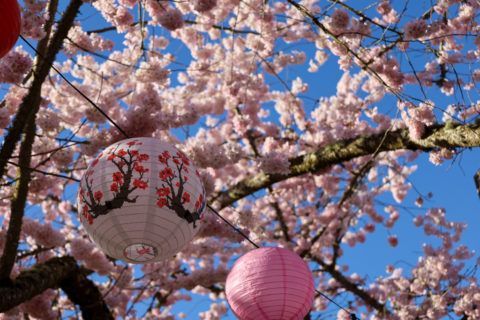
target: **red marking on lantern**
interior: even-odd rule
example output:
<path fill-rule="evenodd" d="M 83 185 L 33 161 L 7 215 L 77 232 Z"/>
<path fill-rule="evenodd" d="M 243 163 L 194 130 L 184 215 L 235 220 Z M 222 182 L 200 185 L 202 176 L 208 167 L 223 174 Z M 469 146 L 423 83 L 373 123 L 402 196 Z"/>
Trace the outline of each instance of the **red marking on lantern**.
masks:
<path fill-rule="evenodd" d="M 151 252 L 151 248 L 147 247 L 143 247 L 141 248 L 137 248 L 137 253 L 140 255 L 148 254 L 152 254 Z"/>

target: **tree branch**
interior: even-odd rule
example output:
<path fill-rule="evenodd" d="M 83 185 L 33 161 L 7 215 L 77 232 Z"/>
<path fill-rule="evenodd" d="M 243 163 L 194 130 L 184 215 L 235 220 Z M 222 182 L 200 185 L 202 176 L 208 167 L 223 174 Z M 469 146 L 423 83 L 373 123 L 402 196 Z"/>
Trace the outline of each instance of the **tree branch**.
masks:
<path fill-rule="evenodd" d="M 223 31 L 227 31 L 236 34 L 251 34 L 260 35 L 260 33 L 252 30 L 239 30 L 232 28 L 228 26 L 218 25 L 212 25 L 211 27 L 215 29 Z M 112 27 L 107 27 L 93 30 L 85 31 L 88 35 L 92 34 L 96 34 L 103 33 L 111 31 L 114 31 L 118 28 L 115 26 L 110 26 Z M 184 20 L 185 23 L 188 24 L 194 25 L 199 24 L 195 21 L 191 20 Z M 141 23 L 141 20 L 130 24 L 130 26 L 135 26 Z M 144 24 L 148 24 L 150 21 L 146 20 L 142 22 Z"/>
<path fill-rule="evenodd" d="M 28 192 L 28 188 L 31 177 L 30 161 L 31 161 L 32 146 L 35 138 L 35 115 L 33 115 L 26 127 L 25 137 L 21 145 L 19 153 L 19 180 L 12 200 L 11 201 L 11 213 L 7 233 L 5 246 L 0 261 L 0 284 L 10 281 L 10 273 L 15 263 L 24 213 Z"/>
<path fill-rule="evenodd" d="M 66 10 L 58 25 L 57 30 L 50 42 L 42 61 L 35 65 L 33 73 L 34 77 L 30 89 L 20 105 L 10 128 L 4 140 L 0 153 L 0 179 L 4 176 L 7 164 L 12 154 L 24 128 L 30 118 L 38 112 L 41 100 L 40 96 L 42 85 L 49 72 L 57 54 L 61 48 L 64 40 L 68 33 L 83 2 L 82 0 L 72 0 Z"/>
<path fill-rule="evenodd" d="M 78 266 L 74 258 L 70 256 L 52 258 L 43 263 L 35 265 L 32 269 L 22 271 L 18 277 L 10 284 L 5 286 L 0 286 L 0 312 L 5 312 L 32 298 L 48 289 L 62 288 L 72 302 L 79 305 L 82 312 L 83 319 L 114 319 L 107 307 L 99 290 L 95 286 L 93 282 L 87 278 L 89 271 Z"/>
<path fill-rule="evenodd" d="M 62 281 L 60 284 L 61 289 L 66 293 L 70 301 L 80 306 L 83 319 L 87 320 L 94 319 L 114 319 L 103 299 L 103 296 L 94 283 L 86 277 L 85 273 L 79 272 L 72 272 L 70 276 Z"/>
<path fill-rule="evenodd" d="M 311 257 L 313 261 L 317 262 L 318 264 L 322 266 L 327 273 L 338 282 L 342 285 L 343 288 L 352 293 L 364 301 L 367 306 L 371 307 L 377 311 L 380 316 L 384 317 L 390 313 L 386 308 L 384 304 L 381 303 L 367 292 L 362 289 L 352 282 L 336 269 L 334 264 L 327 264 L 320 259 L 315 257 Z"/>
<path fill-rule="evenodd" d="M 57 257 L 50 259 L 44 263 L 36 265 L 31 269 L 21 272 L 19 276 L 9 285 L 4 286 L 0 286 L 0 312 L 5 312 L 32 298 L 50 288 L 57 288 L 61 280 L 66 279 L 71 272 L 78 269 L 75 259 L 67 256 L 61 258 Z"/>
<path fill-rule="evenodd" d="M 317 151 L 290 159 L 290 174 L 269 174 L 262 172 L 252 177 L 247 178 L 228 189 L 214 194 L 211 198 L 211 202 L 217 202 L 220 208 L 224 208 L 241 199 L 269 186 L 292 177 L 296 177 L 308 173 L 315 173 L 336 164 L 351 160 L 355 158 L 372 154 L 379 150 L 379 152 L 392 151 L 405 149 L 414 151 L 418 150 L 429 151 L 439 148 L 454 148 L 461 147 L 468 148 L 480 146 L 480 123 L 464 125 L 449 122 L 444 124 L 437 124 L 426 127 L 423 139 L 417 140 L 410 138 L 408 129 L 401 129 L 394 131 L 384 132 L 369 136 L 361 136 L 351 139 L 336 142 L 326 146 Z"/>

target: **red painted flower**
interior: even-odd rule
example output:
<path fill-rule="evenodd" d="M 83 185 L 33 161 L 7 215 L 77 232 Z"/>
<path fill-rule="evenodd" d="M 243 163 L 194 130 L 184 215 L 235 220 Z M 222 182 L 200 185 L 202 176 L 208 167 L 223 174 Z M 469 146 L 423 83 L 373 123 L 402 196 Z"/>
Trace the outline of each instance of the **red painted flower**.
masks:
<path fill-rule="evenodd" d="M 93 224 L 93 222 L 94 220 L 92 215 L 88 214 L 87 213 L 86 218 L 87 220 L 89 225 Z"/>
<path fill-rule="evenodd" d="M 170 153 L 168 151 L 164 151 L 158 158 L 161 163 L 166 164 L 167 164 L 168 161 L 171 157 Z"/>
<path fill-rule="evenodd" d="M 98 201 L 101 199 L 102 199 L 103 195 L 102 191 L 98 190 L 100 191 L 96 191 L 94 194 L 94 199 Z"/>
<path fill-rule="evenodd" d="M 203 196 L 204 195 L 200 194 L 196 202 L 195 203 L 195 210 L 201 209 L 199 208 L 201 207 L 203 200 Z"/>
<path fill-rule="evenodd" d="M 112 183 L 110 187 L 110 190 L 113 192 L 118 192 L 118 184 L 116 183 Z"/>
<path fill-rule="evenodd" d="M 186 157 L 184 153 L 178 150 L 176 153 L 177 157 L 183 158 L 181 157 Z"/>
<path fill-rule="evenodd" d="M 170 193 L 170 189 L 167 187 L 161 187 L 163 188 L 158 188 L 157 191 L 157 195 L 161 197 L 166 196 L 168 196 Z"/>
<path fill-rule="evenodd" d="M 137 163 L 135 163 L 134 166 L 134 170 L 139 173 L 144 173 L 149 171 L 149 169 L 147 169 L 143 166 Z"/>
<path fill-rule="evenodd" d="M 177 155 L 186 166 L 190 165 L 190 161 L 184 153 L 180 151 L 179 152 L 178 150 Z"/>
<path fill-rule="evenodd" d="M 120 149 L 119 151 L 118 149 L 117 155 L 120 157 L 122 157 L 126 155 L 127 153 L 124 149 Z"/>
<path fill-rule="evenodd" d="M 159 172 L 159 175 L 160 179 L 165 180 L 169 179 L 169 178 L 173 177 L 173 172 L 171 168 L 167 167 Z"/>
<path fill-rule="evenodd" d="M 97 158 L 92 162 L 91 166 L 92 164 L 92 167 L 94 167 L 98 164 L 99 160 L 99 158 Z"/>
<path fill-rule="evenodd" d="M 131 147 L 132 146 L 136 145 L 137 144 L 137 140 L 134 140 L 127 143 L 127 145 Z"/>
<path fill-rule="evenodd" d="M 130 150 L 130 154 L 133 156 L 138 156 L 139 155 L 139 151 L 137 150 Z"/>
<path fill-rule="evenodd" d="M 122 183 L 123 181 L 123 174 L 120 172 L 116 172 L 112 174 L 113 181 L 118 183 Z"/>
<path fill-rule="evenodd" d="M 93 217 L 88 211 L 88 207 L 85 205 L 82 211 L 83 218 L 84 217 L 87 221 L 90 225 L 91 224 L 93 223 Z"/>
<path fill-rule="evenodd" d="M 186 203 L 190 202 L 190 194 L 188 192 L 184 192 L 182 196 L 182 203 Z"/>
<path fill-rule="evenodd" d="M 168 160 L 164 157 L 161 155 L 158 157 L 159 161 L 160 162 L 166 165 Z"/>
<path fill-rule="evenodd" d="M 166 203 L 168 203 L 166 198 L 159 198 L 157 202 L 157 206 L 161 208 L 162 208 L 168 204 Z"/>
<path fill-rule="evenodd" d="M 172 161 L 176 164 L 179 165 L 181 163 L 179 159 L 177 158 L 176 158 Z"/>
<path fill-rule="evenodd" d="M 149 155 L 147 154 L 139 154 L 137 159 L 139 160 L 137 161 L 147 161 L 149 159 Z"/>
<path fill-rule="evenodd" d="M 107 159 L 107 160 L 112 161 L 115 157 L 115 153 L 114 155 L 113 153 L 109 155 Z"/>
<path fill-rule="evenodd" d="M 151 248 L 147 247 L 143 247 L 141 248 L 137 248 L 136 250 L 139 255 L 149 254 L 153 254 L 151 252 Z"/>
<path fill-rule="evenodd" d="M 148 187 L 148 183 L 144 181 L 137 179 L 136 178 L 133 182 L 133 186 L 141 189 L 146 189 Z"/>
<path fill-rule="evenodd" d="M 171 156 L 169 152 L 170 151 L 164 151 L 163 153 L 162 151 L 162 156 L 163 156 L 168 159 L 172 157 Z"/>
<path fill-rule="evenodd" d="M 190 164 L 190 162 L 188 158 L 184 157 L 181 158 L 181 159 L 184 164 L 184 165 L 189 166 Z"/>

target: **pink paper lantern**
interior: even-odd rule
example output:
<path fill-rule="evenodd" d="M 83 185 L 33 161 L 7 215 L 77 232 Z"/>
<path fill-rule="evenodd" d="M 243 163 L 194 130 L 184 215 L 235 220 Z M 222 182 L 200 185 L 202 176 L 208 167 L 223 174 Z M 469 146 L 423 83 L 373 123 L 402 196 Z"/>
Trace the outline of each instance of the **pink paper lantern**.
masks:
<path fill-rule="evenodd" d="M 170 144 L 151 138 L 136 138 L 121 141 L 110 146 L 105 150 L 90 164 L 81 180 L 78 195 L 78 204 L 80 221 L 91 238 L 105 253 L 114 258 L 123 260 L 130 263 L 142 263 L 158 261 L 170 258 L 191 241 L 199 229 L 198 222 L 201 218 L 206 204 L 204 188 L 198 172 L 193 164 L 185 155 Z"/>
<path fill-rule="evenodd" d="M 237 317 L 242 320 L 286 320 L 303 319 L 311 309 L 314 297 L 314 280 L 308 266 L 298 255 L 286 249 L 269 247 L 252 250 L 237 260 L 227 278 L 225 292 L 230 306 Z"/>

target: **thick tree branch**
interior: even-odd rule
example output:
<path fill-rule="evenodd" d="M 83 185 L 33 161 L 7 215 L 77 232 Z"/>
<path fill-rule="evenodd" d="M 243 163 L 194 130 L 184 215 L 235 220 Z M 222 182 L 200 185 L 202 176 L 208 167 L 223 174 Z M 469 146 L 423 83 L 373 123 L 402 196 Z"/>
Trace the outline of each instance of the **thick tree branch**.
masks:
<path fill-rule="evenodd" d="M 11 214 L 8 227 L 5 246 L 0 261 L 0 284 L 10 281 L 10 274 L 15 262 L 22 224 L 22 221 L 28 193 L 28 188 L 31 177 L 30 161 L 31 161 L 32 146 L 35 138 L 35 114 L 29 121 L 26 128 L 25 137 L 21 145 L 19 153 L 19 180 L 16 187 L 15 193 L 11 202 Z"/>
<path fill-rule="evenodd" d="M 57 288 L 62 280 L 67 278 L 73 271 L 78 269 L 75 259 L 71 257 L 63 257 L 61 258 L 55 257 L 42 264 L 37 264 L 31 269 L 21 272 L 19 276 L 9 285 L 4 286 L 0 286 L 0 312 L 5 312 L 32 298 L 50 288 Z"/>
<path fill-rule="evenodd" d="M 102 294 L 93 282 L 87 278 L 85 274 L 81 272 L 72 272 L 70 276 L 63 280 L 60 284 L 61 289 L 66 293 L 70 301 L 80 306 L 83 319 L 87 320 L 92 319 L 114 319 L 103 299 Z"/>
<path fill-rule="evenodd" d="M 42 61 L 36 65 L 33 72 L 34 78 L 27 94 L 24 98 L 19 108 L 4 140 L 0 153 L 0 179 L 4 176 L 8 160 L 11 156 L 25 126 L 30 118 L 34 116 L 38 111 L 41 100 L 40 96 L 42 85 L 49 72 L 57 54 L 61 48 L 64 40 L 68 33 L 83 2 L 82 0 L 72 0 L 66 10 L 58 25 L 56 33 L 53 35 Z"/>
<path fill-rule="evenodd" d="M 95 286 L 93 282 L 87 278 L 89 271 L 78 266 L 74 258 L 70 256 L 54 257 L 41 264 L 37 264 L 31 269 L 21 272 L 19 276 L 10 284 L 5 286 L 0 286 L 0 312 L 5 312 L 32 298 L 48 289 L 62 288 L 72 302 L 79 305 L 82 312 L 83 319 L 114 319 L 104 301 L 100 292 Z"/>
<path fill-rule="evenodd" d="M 224 208 L 241 199 L 281 181 L 308 173 L 315 173 L 336 164 L 351 160 L 358 157 L 374 154 L 378 148 L 379 152 L 407 149 L 414 151 L 418 150 L 429 151 L 439 148 L 455 148 L 459 147 L 468 148 L 480 146 L 480 124 L 473 124 L 465 125 L 453 123 L 437 124 L 426 127 L 423 139 L 415 140 L 410 137 L 407 129 L 385 132 L 369 136 L 362 136 L 355 138 L 341 141 L 330 144 L 317 151 L 290 159 L 290 174 L 274 174 L 260 173 L 252 177 L 247 178 L 233 186 L 229 189 L 215 194 L 211 198 L 211 202 L 217 202 L 220 208 Z"/>

